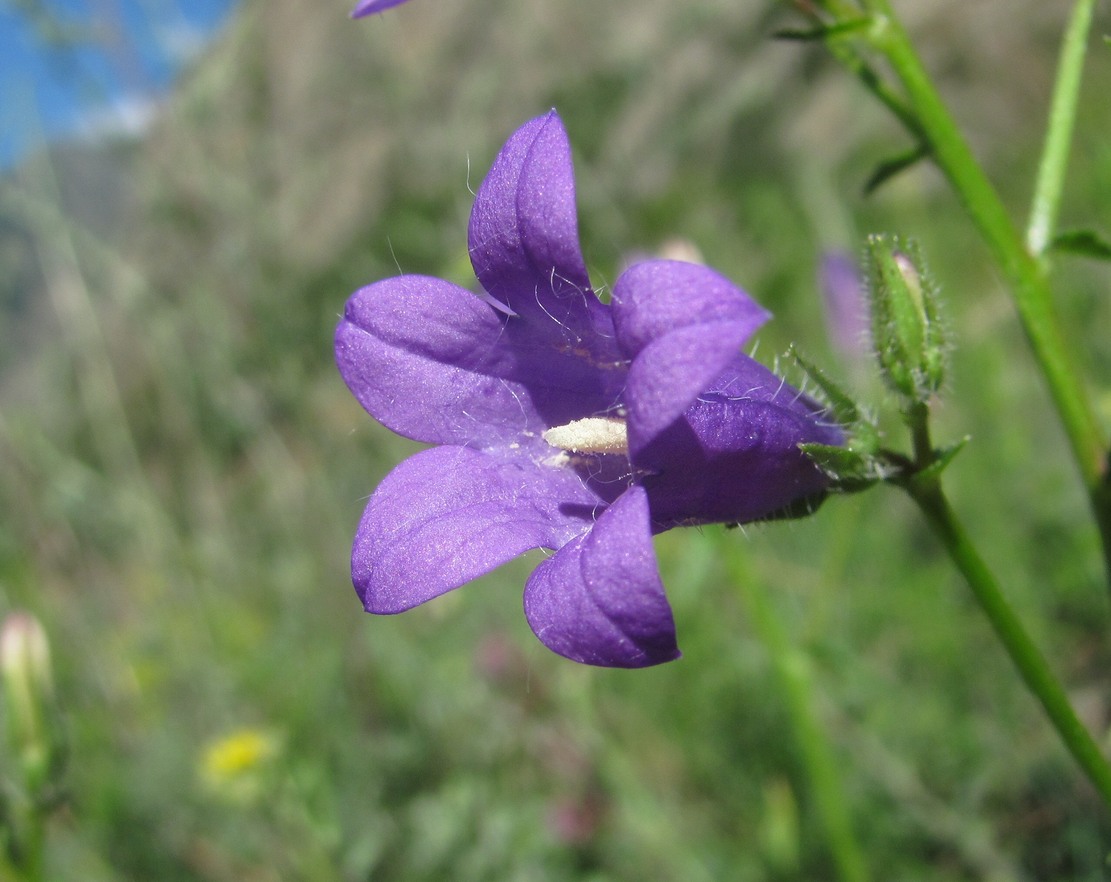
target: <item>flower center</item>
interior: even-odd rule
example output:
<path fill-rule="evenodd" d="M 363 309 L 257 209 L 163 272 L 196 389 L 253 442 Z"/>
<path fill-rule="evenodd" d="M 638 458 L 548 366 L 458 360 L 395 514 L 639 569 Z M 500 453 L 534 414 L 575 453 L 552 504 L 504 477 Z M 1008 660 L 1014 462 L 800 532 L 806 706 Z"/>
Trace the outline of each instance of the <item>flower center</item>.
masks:
<path fill-rule="evenodd" d="M 566 451 L 577 453 L 617 454 L 628 456 L 628 445 L 626 424 L 623 419 L 611 417 L 588 417 L 549 429 L 543 433 L 543 438 L 548 444 Z"/>

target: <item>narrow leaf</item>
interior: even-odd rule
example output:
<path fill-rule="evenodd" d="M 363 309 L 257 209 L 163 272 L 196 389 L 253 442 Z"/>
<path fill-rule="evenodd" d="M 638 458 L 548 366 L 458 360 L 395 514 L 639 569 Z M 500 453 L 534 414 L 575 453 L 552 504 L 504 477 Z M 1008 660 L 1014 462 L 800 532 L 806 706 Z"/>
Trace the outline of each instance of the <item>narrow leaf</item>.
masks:
<path fill-rule="evenodd" d="M 906 151 L 880 163 L 866 182 L 864 188 L 864 195 L 872 195 L 879 187 L 898 174 L 916 164 L 930 154 L 930 147 L 924 143 L 920 143 Z"/>
<path fill-rule="evenodd" d="M 775 32 L 772 36 L 776 39 L 798 41 L 821 41 L 844 36 L 864 30 L 871 25 L 870 19 L 854 19 L 829 25 L 822 25 L 809 29 L 786 29 Z"/>
<path fill-rule="evenodd" d="M 935 459 L 931 464 L 916 475 L 916 479 L 934 479 L 942 473 L 950 464 L 957 455 L 971 439 L 969 435 L 956 442 L 934 451 Z"/>
<path fill-rule="evenodd" d="M 1075 230 L 1059 233 L 1052 241 L 1049 248 L 1053 251 L 1068 253 L 1103 260 L 1111 260 L 1111 243 L 1092 230 Z"/>

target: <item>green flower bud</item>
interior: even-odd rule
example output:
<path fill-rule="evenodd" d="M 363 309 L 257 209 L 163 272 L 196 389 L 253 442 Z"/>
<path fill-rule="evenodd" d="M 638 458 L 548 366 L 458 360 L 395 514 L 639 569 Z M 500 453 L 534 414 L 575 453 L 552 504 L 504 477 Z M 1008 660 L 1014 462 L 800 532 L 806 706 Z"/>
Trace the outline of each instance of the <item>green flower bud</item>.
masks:
<path fill-rule="evenodd" d="M 893 389 L 913 402 L 923 402 L 940 389 L 944 379 L 946 364 L 946 348 L 944 330 L 940 317 L 936 287 L 925 271 L 924 261 L 915 242 L 885 235 L 873 235 L 867 241 L 868 282 L 875 353 L 884 379 Z"/>
<path fill-rule="evenodd" d="M 28 793 L 40 793 L 50 782 L 61 761 L 63 744 L 55 707 L 49 645 L 44 629 L 35 617 L 26 612 L 15 612 L 7 616 L 0 628 L 0 675 L 3 685 L 3 704 L 10 756 L 22 773 L 23 783 Z"/>

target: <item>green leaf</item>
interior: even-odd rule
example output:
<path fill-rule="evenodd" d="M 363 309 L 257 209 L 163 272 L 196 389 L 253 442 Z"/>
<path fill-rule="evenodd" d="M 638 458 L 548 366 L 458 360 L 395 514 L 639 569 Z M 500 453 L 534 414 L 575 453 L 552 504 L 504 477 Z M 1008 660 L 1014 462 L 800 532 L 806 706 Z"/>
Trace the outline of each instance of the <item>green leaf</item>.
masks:
<path fill-rule="evenodd" d="M 870 195 L 886 182 L 930 155 L 930 147 L 924 143 L 920 143 L 906 151 L 890 158 L 880 163 L 873 172 L 864 185 L 864 195 Z"/>
<path fill-rule="evenodd" d="M 956 456 L 972 438 L 970 436 L 966 436 L 956 442 L 934 451 L 935 459 L 928 467 L 917 473 L 916 479 L 934 480 L 947 468 Z"/>
<path fill-rule="evenodd" d="M 872 24 L 868 18 L 860 18 L 829 25 L 822 25 L 809 29 L 783 29 L 772 34 L 773 38 L 782 40 L 803 41 L 823 41 L 848 35 L 865 30 Z"/>
<path fill-rule="evenodd" d="M 1111 260 L 1111 243 L 1104 239 L 1096 232 L 1092 230 L 1074 230 L 1059 233 L 1052 241 L 1049 248 L 1053 251 L 1074 254 L 1102 260 Z"/>

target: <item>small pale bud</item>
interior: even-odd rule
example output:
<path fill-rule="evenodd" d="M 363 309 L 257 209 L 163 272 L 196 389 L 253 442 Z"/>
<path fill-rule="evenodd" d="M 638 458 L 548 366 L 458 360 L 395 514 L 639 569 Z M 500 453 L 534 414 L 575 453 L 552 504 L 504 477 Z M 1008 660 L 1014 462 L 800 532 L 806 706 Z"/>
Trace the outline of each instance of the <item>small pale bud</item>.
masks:
<path fill-rule="evenodd" d="M 10 748 L 21 766 L 28 786 L 33 790 L 45 784 L 61 752 L 62 741 L 56 719 L 49 647 L 45 632 L 36 617 L 24 612 L 14 612 L 7 617 L 0 628 L 0 668 L 4 689 L 4 714 Z"/>
<path fill-rule="evenodd" d="M 942 324 L 940 320 L 936 289 L 925 272 L 923 259 L 915 242 L 890 236 L 877 235 L 869 238 L 867 245 L 868 278 L 873 337 L 876 355 L 883 377 L 895 390 L 913 401 L 924 401 L 941 387 L 945 374 L 946 348 Z"/>

